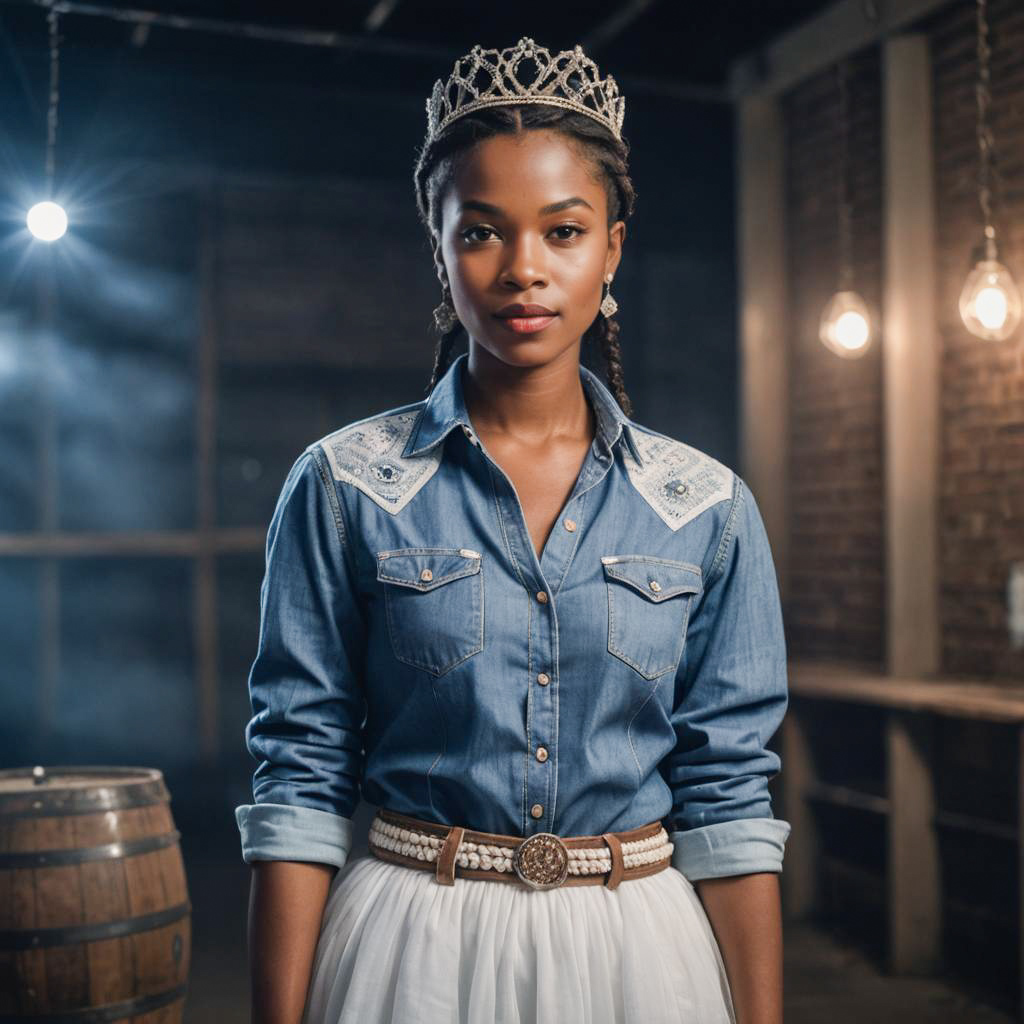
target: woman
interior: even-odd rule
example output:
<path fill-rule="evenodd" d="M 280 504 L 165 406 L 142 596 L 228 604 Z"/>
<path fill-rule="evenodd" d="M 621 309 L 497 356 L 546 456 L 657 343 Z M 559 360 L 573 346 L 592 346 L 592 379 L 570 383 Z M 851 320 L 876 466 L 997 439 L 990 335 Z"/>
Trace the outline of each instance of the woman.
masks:
<path fill-rule="evenodd" d="M 429 234 L 444 300 L 434 313 L 441 333 L 428 397 L 348 425 L 309 446 L 291 468 L 269 528 L 258 653 L 249 680 L 253 711 L 246 742 L 257 759 L 253 804 L 237 808 L 244 859 L 254 867 L 249 923 L 255 1022 L 357 1022 L 780 1022 L 781 932 L 777 878 L 790 825 L 773 817 L 767 787 L 780 762 L 766 747 L 786 708 L 785 648 L 775 572 L 758 505 L 740 477 L 706 454 L 631 420 L 610 293 L 634 200 L 621 133 L 623 99 L 579 48 L 553 55 L 526 38 L 505 51 L 473 49 L 428 99 L 428 134 L 414 171 L 419 212 Z M 365 857 L 350 857 L 353 813 L 361 796 L 378 807 Z M 606 366 L 607 388 L 580 358 L 596 342 Z M 452 360 L 454 343 L 464 336 L 468 350 Z"/>

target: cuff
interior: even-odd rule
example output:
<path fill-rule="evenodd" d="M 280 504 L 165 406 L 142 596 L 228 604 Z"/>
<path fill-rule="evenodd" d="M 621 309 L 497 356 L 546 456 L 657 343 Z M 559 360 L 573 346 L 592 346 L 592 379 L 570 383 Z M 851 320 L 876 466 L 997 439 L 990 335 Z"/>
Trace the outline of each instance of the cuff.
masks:
<path fill-rule="evenodd" d="M 764 872 L 781 872 L 785 842 L 792 828 L 788 822 L 774 818 L 750 818 L 719 822 L 685 831 L 672 832 L 670 838 L 674 846 L 672 864 L 691 881 L 706 878 Z"/>
<path fill-rule="evenodd" d="M 243 860 L 247 863 L 265 860 L 282 860 L 325 863 L 341 868 L 345 865 L 352 847 L 353 827 L 351 819 L 318 809 L 296 805 L 261 803 L 237 806 L 234 812 L 241 836 Z"/>

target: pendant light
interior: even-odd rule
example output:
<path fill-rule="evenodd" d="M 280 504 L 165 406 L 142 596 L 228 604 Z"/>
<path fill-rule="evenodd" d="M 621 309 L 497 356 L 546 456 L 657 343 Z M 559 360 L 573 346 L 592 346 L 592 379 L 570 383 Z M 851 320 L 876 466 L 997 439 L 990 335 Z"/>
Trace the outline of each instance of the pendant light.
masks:
<path fill-rule="evenodd" d="M 977 138 L 979 149 L 979 200 L 984 226 L 984 257 L 976 262 L 966 279 L 959 300 L 959 313 L 964 324 L 973 335 L 986 340 L 1000 341 L 1010 337 L 1021 320 L 1021 296 L 1012 274 L 1000 261 L 991 211 L 992 191 L 990 185 L 994 160 L 994 137 L 988 121 L 988 111 L 991 101 L 989 64 L 990 49 L 987 42 L 986 0 L 977 0 Z"/>
<path fill-rule="evenodd" d="M 839 184 L 839 261 L 838 288 L 824 308 L 819 325 L 819 340 L 833 353 L 844 358 L 857 358 L 863 356 L 872 341 L 872 317 L 866 302 L 854 288 L 852 249 L 852 209 L 849 180 L 849 124 L 847 79 L 849 75 L 849 60 L 845 59 L 837 65 L 840 105 L 841 150 Z"/>

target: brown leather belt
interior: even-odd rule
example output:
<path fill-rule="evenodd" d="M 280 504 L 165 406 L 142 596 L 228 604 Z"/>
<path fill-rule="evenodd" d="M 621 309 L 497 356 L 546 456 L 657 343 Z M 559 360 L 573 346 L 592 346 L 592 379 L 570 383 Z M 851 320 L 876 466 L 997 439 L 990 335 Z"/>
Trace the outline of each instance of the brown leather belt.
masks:
<path fill-rule="evenodd" d="M 434 872 L 439 883 L 453 886 L 456 876 L 507 882 L 535 889 L 547 889 L 565 885 L 600 884 L 614 890 L 622 881 L 654 874 L 670 866 L 673 847 L 660 820 L 626 831 L 591 836 L 559 837 L 551 833 L 537 833 L 527 838 L 477 831 L 459 826 L 444 825 L 382 808 L 378 810 L 369 831 L 369 849 L 377 858 Z"/>

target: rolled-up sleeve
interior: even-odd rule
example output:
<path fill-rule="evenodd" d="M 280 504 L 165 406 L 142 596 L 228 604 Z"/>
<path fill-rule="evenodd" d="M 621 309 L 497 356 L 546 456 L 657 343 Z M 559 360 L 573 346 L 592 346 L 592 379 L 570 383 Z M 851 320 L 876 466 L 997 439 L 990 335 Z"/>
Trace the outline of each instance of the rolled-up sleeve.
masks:
<path fill-rule="evenodd" d="M 755 498 L 741 478 L 736 476 L 732 501 L 705 582 L 701 603 L 689 623 L 683 657 L 676 677 L 672 718 L 677 743 L 661 768 L 673 794 L 673 808 L 665 823 L 674 847 L 673 865 L 690 879 L 780 871 L 790 824 L 773 816 L 768 781 L 781 769 L 780 757 L 766 746 L 782 721 L 788 702 L 786 650 L 777 578 L 766 531 Z"/>
<path fill-rule="evenodd" d="M 359 801 L 364 754 L 362 743 L 365 706 L 361 667 L 365 648 L 365 630 L 356 597 L 353 566 L 347 544 L 342 510 L 322 453 L 312 446 L 296 459 L 284 483 L 268 530 L 265 573 L 260 592 L 261 609 L 258 648 L 248 679 L 252 716 L 245 729 L 246 748 L 260 762 L 252 777 L 253 803 L 235 808 L 244 861 L 275 860 L 311 861 L 343 867 L 352 846 L 352 816 Z"/>

